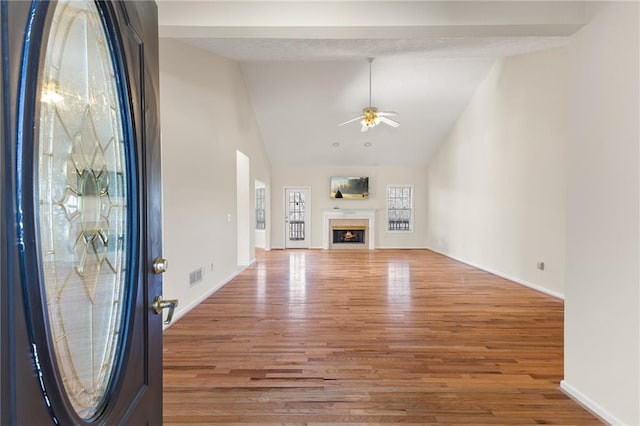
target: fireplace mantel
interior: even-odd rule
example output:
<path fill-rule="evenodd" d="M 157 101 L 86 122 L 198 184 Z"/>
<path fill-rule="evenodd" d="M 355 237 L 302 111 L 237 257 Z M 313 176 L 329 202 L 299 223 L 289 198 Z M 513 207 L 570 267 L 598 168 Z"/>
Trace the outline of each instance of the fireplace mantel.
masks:
<path fill-rule="evenodd" d="M 375 247 L 375 209 L 332 209 L 323 211 L 323 249 L 330 249 L 330 220 L 335 219 L 347 219 L 368 220 L 368 248 L 372 251 Z"/>

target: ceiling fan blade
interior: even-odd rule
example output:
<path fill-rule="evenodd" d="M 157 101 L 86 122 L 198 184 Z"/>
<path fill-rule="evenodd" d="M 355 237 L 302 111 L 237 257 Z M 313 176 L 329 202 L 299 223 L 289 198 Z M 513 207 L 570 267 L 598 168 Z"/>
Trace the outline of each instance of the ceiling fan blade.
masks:
<path fill-rule="evenodd" d="M 378 114 L 380 116 L 396 116 L 400 115 L 396 112 L 392 111 L 379 111 Z"/>
<path fill-rule="evenodd" d="M 388 118 L 384 117 L 380 116 L 382 117 L 379 117 L 380 121 L 395 128 L 399 127 L 400 124 L 397 122 Z"/>
<path fill-rule="evenodd" d="M 359 115 L 361 116 L 349 120 L 338 125 L 338 127 L 339 127 L 352 122 L 363 119 L 364 117 L 363 115 Z"/>
<path fill-rule="evenodd" d="M 361 131 L 361 132 L 365 132 L 368 131 L 369 127 L 365 124 L 362 124 Z"/>

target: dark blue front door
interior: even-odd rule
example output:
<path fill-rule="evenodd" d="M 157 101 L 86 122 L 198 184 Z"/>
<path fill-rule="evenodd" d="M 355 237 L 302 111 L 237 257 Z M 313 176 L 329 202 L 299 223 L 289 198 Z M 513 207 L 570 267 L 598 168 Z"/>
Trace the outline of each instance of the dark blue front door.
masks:
<path fill-rule="evenodd" d="M 161 256 L 160 167 L 158 105 L 158 58 L 157 13 L 154 1 L 117 2 L 86 0 L 61 0 L 57 2 L 1 1 L 0 8 L 2 126 L 0 199 L 1 230 L 0 359 L 0 424 L 160 424 L 162 420 L 162 317 L 153 309 L 154 299 L 161 294 L 162 281 L 152 262 Z"/>

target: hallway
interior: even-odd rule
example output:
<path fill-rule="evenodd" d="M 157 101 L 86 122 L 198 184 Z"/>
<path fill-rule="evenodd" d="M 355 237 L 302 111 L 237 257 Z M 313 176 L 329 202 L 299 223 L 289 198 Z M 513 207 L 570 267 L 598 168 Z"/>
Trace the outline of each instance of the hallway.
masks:
<path fill-rule="evenodd" d="M 164 424 L 375 424 L 568 424 L 575 425 L 602 424 L 558 390 L 563 371 L 563 302 L 427 250 L 322 251 L 318 250 L 259 251 L 256 263 L 172 326 L 164 333 Z"/>

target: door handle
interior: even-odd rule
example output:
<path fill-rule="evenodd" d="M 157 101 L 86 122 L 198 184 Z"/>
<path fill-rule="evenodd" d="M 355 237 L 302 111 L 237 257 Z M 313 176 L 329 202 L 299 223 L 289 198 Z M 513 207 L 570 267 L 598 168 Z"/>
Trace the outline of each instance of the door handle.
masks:
<path fill-rule="evenodd" d="M 161 314 L 164 309 L 169 309 L 167 318 L 164 322 L 165 326 L 171 323 L 175 309 L 178 305 L 178 300 L 176 299 L 165 300 L 160 296 L 156 296 L 153 301 L 152 307 L 155 314 Z"/>

